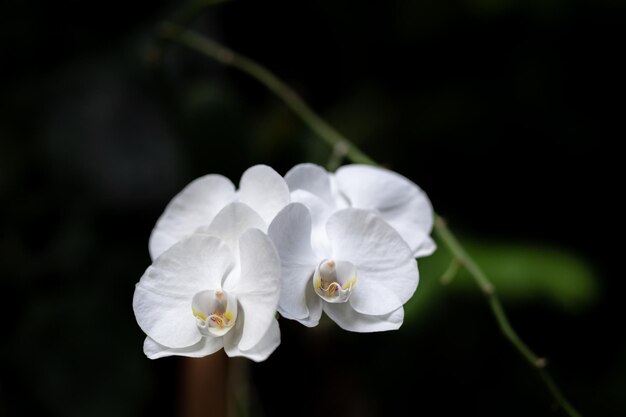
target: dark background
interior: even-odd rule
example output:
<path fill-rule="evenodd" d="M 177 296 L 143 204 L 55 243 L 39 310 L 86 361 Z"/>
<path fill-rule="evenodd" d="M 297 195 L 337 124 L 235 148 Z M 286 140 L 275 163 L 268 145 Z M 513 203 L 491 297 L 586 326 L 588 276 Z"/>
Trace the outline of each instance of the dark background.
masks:
<path fill-rule="evenodd" d="M 623 44 L 626 9 L 623 2 L 604 0 L 585 1 L 495 0 L 374 2 L 324 0 L 315 2 L 237 0 L 208 8 L 189 24 L 267 65 L 299 92 L 317 111 L 376 160 L 412 179 L 427 191 L 435 207 L 463 237 L 498 286 L 514 326 L 534 350 L 548 358 L 555 379 L 583 415 L 608 416 L 626 414 L 626 339 L 623 328 L 622 212 L 616 204 L 622 192 L 622 157 L 616 146 L 623 141 Z M 147 361 L 142 352 L 143 337 L 130 307 L 134 286 L 150 261 L 147 249 L 148 234 L 169 199 L 193 178 L 208 173 L 221 173 L 236 182 L 247 166 L 266 162 L 282 174 L 298 162 L 325 163 L 331 152 L 284 105 L 253 81 L 183 47 L 156 41 L 158 23 L 177 14 L 182 5 L 171 1 L 9 2 L 0 11 L 0 217 L 0 284 L 2 324 L 0 351 L 0 415 L 109 416 L 171 415 L 177 411 L 178 358 Z M 282 319 L 283 343 L 265 363 L 252 365 L 251 416 L 298 415 L 354 416 L 421 415 L 539 416 L 560 415 L 538 377 L 500 335 L 483 299 L 466 274 L 444 288 L 437 282 L 451 257 L 444 248 L 420 263 L 421 285 L 408 307 L 405 325 L 397 332 L 365 335 L 342 332 L 329 322 L 312 331 Z"/>

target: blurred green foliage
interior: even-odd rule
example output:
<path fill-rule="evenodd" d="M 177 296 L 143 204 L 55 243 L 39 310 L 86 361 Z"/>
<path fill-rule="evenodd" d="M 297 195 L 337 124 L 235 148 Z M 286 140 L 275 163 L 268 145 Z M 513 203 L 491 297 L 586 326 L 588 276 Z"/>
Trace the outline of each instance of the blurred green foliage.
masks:
<path fill-rule="evenodd" d="M 465 238 L 465 246 L 476 261 L 490 276 L 498 291 L 507 302 L 528 302 L 534 300 L 545 301 L 570 312 L 578 312 L 597 300 L 599 293 L 599 278 L 584 257 L 561 248 L 539 245 L 499 242 L 482 243 Z M 469 278 L 463 269 L 459 275 L 458 285 L 466 289 Z"/>
<path fill-rule="evenodd" d="M 519 243 L 508 243 L 504 241 L 483 241 L 465 237 L 460 238 L 467 251 L 488 276 L 505 303 L 521 303 L 527 305 L 546 303 L 568 313 L 580 313 L 597 301 L 600 294 L 599 279 L 594 270 L 583 257 L 563 249 L 548 246 Z M 408 323 L 419 322 L 420 317 L 429 315 L 424 310 L 435 306 L 441 299 L 441 293 L 445 291 L 453 291 L 469 295 L 480 295 L 481 291 L 473 279 L 462 266 L 449 284 L 443 284 L 440 280 L 452 261 L 452 254 L 439 242 L 439 249 L 429 257 L 417 260 L 420 273 L 420 283 L 416 295 L 405 305 L 406 319 Z"/>

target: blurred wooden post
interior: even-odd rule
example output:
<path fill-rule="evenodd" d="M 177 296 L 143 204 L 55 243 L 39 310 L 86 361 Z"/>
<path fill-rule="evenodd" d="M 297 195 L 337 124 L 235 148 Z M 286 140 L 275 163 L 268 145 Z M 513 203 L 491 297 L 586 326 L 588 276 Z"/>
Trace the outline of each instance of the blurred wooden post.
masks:
<path fill-rule="evenodd" d="M 228 359 L 224 352 L 222 350 L 203 358 L 182 358 L 182 391 L 180 395 L 180 417 L 228 417 Z"/>

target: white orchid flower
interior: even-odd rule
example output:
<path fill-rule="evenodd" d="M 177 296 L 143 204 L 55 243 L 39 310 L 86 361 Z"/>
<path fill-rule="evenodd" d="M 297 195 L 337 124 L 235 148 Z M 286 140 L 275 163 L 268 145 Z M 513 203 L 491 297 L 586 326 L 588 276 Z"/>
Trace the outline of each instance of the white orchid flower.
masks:
<path fill-rule="evenodd" d="M 153 260 L 177 242 L 195 232 L 197 228 L 209 225 L 220 210 L 230 203 L 236 201 L 245 203 L 258 213 L 264 221 L 264 226 L 258 228 L 264 231 L 279 210 L 290 202 L 289 190 L 283 178 L 269 166 L 261 165 L 256 165 L 245 171 L 241 178 L 239 190 L 235 190 L 233 183 L 226 177 L 215 174 L 211 174 L 198 178 L 190 183 L 178 194 L 172 199 L 157 222 L 150 237 L 149 246 L 150 255 Z"/>
<path fill-rule="evenodd" d="M 329 216 L 324 222 L 312 218 L 309 209 L 301 203 L 291 203 L 278 213 L 268 230 L 268 234 L 275 244 L 281 259 L 282 267 L 282 288 L 278 310 L 284 317 L 296 320 L 309 327 L 317 325 L 323 311 L 343 329 L 358 332 L 370 332 L 390 330 L 399 328 L 404 318 L 403 304 L 407 302 L 416 289 L 419 278 L 417 266 L 412 250 L 394 228 L 370 211 L 351 208 L 339 210 Z"/>
<path fill-rule="evenodd" d="M 275 316 L 280 290 L 280 261 L 271 240 L 258 227 L 265 224 L 263 218 L 244 203 L 231 203 L 221 210 L 210 225 L 202 228 L 164 251 L 145 272 L 135 289 L 133 307 L 138 324 L 147 336 L 144 343 L 144 352 L 151 359 L 174 355 L 193 357 L 201 357 L 214 353 L 223 347 L 227 355 L 246 357 L 255 361 L 265 360 L 280 344 L 280 332 Z"/>
<path fill-rule="evenodd" d="M 381 168 L 364 165 L 348 165 L 340 167 L 334 174 L 328 172 L 322 167 L 308 163 L 296 165 L 284 176 L 291 192 L 291 201 L 304 203 L 311 211 L 314 223 L 323 223 L 336 211 L 349 207 L 371 210 L 393 227 L 407 243 L 412 250 L 415 257 L 420 257 L 432 254 L 436 248 L 434 241 L 429 236 L 433 228 L 434 214 L 432 206 L 426 194 L 415 184 L 406 178 L 394 172 Z"/>

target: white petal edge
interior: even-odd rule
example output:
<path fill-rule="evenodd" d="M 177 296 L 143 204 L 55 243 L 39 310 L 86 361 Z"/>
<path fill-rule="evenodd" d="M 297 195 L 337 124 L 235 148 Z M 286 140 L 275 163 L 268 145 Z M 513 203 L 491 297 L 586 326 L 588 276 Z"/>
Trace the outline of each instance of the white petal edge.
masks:
<path fill-rule="evenodd" d="M 312 285 L 312 276 L 318 261 L 311 247 L 311 216 L 309 210 L 303 205 L 299 203 L 291 203 L 278 213 L 268 229 L 268 234 L 274 243 L 281 260 L 282 278 L 279 306 L 282 315 L 291 319 L 304 319 L 309 316 L 306 300 L 306 291 L 307 285 Z"/>
<path fill-rule="evenodd" d="M 243 332 L 239 348 L 244 351 L 250 349 L 257 344 L 266 332 L 275 316 L 280 295 L 281 279 L 281 270 L 280 259 L 272 241 L 266 234 L 257 229 L 249 229 L 241 235 L 239 242 L 241 271 L 239 277 L 229 276 L 224 283 L 224 289 L 235 293 L 246 318 L 243 323 Z"/>
<path fill-rule="evenodd" d="M 297 320 L 302 324 L 307 327 L 314 327 L 318 325 L 322 314 L 324 301 L 315 293 L 312 283 L 311 282 L 307 285 L 306 294 L 306 301 L 309 313 L 308 317 L 304 319 Z"/>
<path fill-rule="evenodd" d="M 252 208 L 269 224 L 280 210 L 290 202 L 289 189 L 282 176 L 270 167 L 265 165 L 256 165 L 246 170 L 242 176 L 240 181 L 239 196 L 239 201 L 247 204 Z"/>
<path fill-rule="evenodd" d="M 222 279 L 232 269 L 234 262 L 232 254 L 225 243 L 214 237 L 194 235 L 177 243 L 156 259 L 143 275 L 136 287 L 133 299 L 133 307 L 136 319 L 141 329 L 159 344 L 172 348 L 185 348 L 198 342 L 201 336 L 197 329 L 191 307 L 193 295 L 200 290 L 221 288 Z"/>
<path fill-rule="evenodd" d="M 149 252 L 153 260 L 178 241 L 192 234 L 200 226 L 210 224 L 216 214 L 227 204 L 235 198 L 235 187 L 229 179 L 220 175 L 210 174 L 196 179 L 190 183 L 170 201 L 154 227 L 149 240 Z"/>
<path fill-rule="evenodd" d="M 416 290 L 419 280 L 419 272 L 412 251 L 398 233 L 388 224 L 370 211 L 348 208 L 337 212 L 330 217 L 326 225 L 327 233 L 332 246 L 335 259 L 352 262 L 357 268 L 358 283 L 365 281 L 373 285 L 381 285 L 394 292 L 402 304 L 406 303 Z"/>
<path fill-rule="evenodd" d="M 357 281 L 355 286 L 348 302 L 356 312 L 364 314 L 378 316 L 388 314 L 400 308 L 403 304 L 393 291 L 389 289 L 382 284 L 378 285 L 367 280 Z"/>
<path fill-rule="evenodd" d="M 330 243 L 327 236 L 325 227 L 328 219 L 334 212 L 333 207 L 327 204 L 317 196 L 305 190 L 297 190 L 291 193 L 291 198 L 293 202 L 297 202 L 306 206 L 309 211 L 311 219 L 311 246 L 316 257 L 319 260 L 327 258 L 331 256 L 331 250 Z"/>
<path fill-rule="evenodd" d="M 328 204 L 332 204 L 333 200 L 331 194 L 331 187 L 329 174 L 323 167 L 309 163 L 304 163 L 294 166 L 285 176 L 285 180 L 291 192 L 298 190 L 303 190 L 313 194 Z"/>
<path fill-rule="evenodd" d="M 392 171 L 383 168 L 354 164 L 344 166 L 338 169 L 334 176 L 339 189 L 350 201 L 352 207 L 375 210 L 382 218 L 393 226 L 407 242 L 417 255 L 422 256 L 428 251 L 420 247 L 428 244 L 423 242 L 423 234 L 427 236 L 432 231 L 434 220 L 434 213 L 432 205 L 425 192 L 414 183 L 405 177 Z M 423 231 L 422 235 L 416 232 Z"/>
<path fill-rule="evenodd" d="M 429 214 L 424 214 L 423 205 L 418 198 L 413 197 L 401 205 L 378 211 L 377 214 L 395 229 L 402 237 L 413 251 L 415 257 L 422 257 L 430 255 L 436 250 L 436 245 L 430 236 L 431 228 L 423 223 L 425 217 L 432 218 L 433 214 L 432 209 Z"/>
<path fill-rule="evenodd" d="M 280 344 L 281 338 L 279 325 L 277 320 L 274 318 L 266 332 L 256 345 L 247 350 L 240 349 L 240 340 L 241 334 L 234 329 L 233 330 L 232 335 L 230 332 L 224 336 L 224 349 L 229 357 L 245 357 L 256 362 L 260 362 L 266 360 L 275 350 Z"/>
<path fill-rule="evenodd" d="M 211 224 L 207 226 L 203 226 L 197 229 L 195 233 L 217 237 L 227 243 L 236 257 L 239 251 L 239 238 L 245 231 L 251 228 L 255 228 L 264 231 L 267 229 L 267 225 L 263 219 L 250 207 L 243 203 L 235 202 L 227 205 L 217 214 Z"/>
<path fill-rule="evenodd" d="M 356 312 L 348 303 L 340 303 L 334 304 L 328 303 L 324 303 L 324 310 L 328 316 L 344 330 L 363 333 L 378 332 L 383 331 L 396 330 L 402 325 L 404 317 L 404 311 L 402 307 L 388 314 L 380 316 L 367 315 Z"/>
<path fill-rule="evenodd" d="M 418 257 L 428 256 L 432 254 L 436 251 L 437 247 L 436 243 L 433 239 L 429 237 L 429 239 L 424 240 L 423 244 L 419 247 L 416 249 L 415 256 Z"/>
<path fill-rule="evenodd" d="M 420 237 L 416 233 L 411 236 L 415 236 L 415 239 L 405 239 L 409 245 L 413 250 L 413 256 L 417 258 L 426 257 L 432 255 L 436 251 L 437 247 L 436 243 L 427 233 Z"/>
<path fill-rule="evenodd" d="M 222 338 L 203 337 L 200 341 L 193 345 L 185 348 L 169 348 L 159 344 L 149 337 L 145 338 L 143 347 L 144 352 L 149 359 L 156 359 L 171 356 L 182 356 L 196 358 L 204 357 L 213 354 L 223 348 L 223 342 Z"/>

